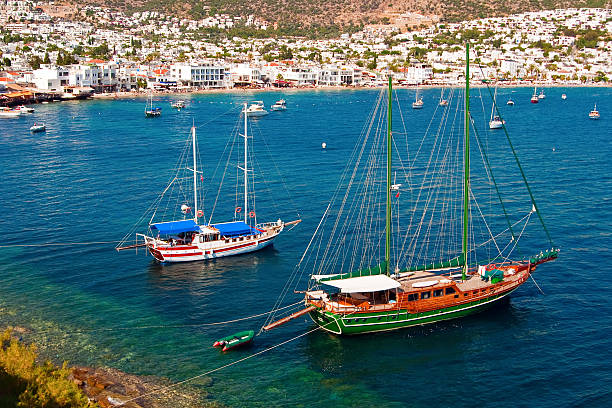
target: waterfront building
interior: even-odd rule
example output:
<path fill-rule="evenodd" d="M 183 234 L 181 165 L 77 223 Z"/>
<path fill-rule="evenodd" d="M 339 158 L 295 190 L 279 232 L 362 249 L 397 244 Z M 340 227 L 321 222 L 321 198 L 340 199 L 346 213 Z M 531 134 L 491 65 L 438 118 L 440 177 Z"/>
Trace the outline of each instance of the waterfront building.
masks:
<path fill-rule="evenodd" d="M 181 85 L 202 88 L 227 88 L 227 68 L 219 64 L 211 63 L 190 64 L 186 63 L 175 63 L 170 66 L 170 75 L 178 81 Z"/>

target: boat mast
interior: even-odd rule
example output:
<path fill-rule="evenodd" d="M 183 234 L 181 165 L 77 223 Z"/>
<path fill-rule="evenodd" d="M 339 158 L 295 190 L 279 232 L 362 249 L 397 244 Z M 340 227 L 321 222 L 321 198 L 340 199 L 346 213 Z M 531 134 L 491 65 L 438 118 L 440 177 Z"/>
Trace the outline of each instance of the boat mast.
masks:
<path fill-rule="evenodd" d="M 388 120 L 387 133 L 387 172 L 386 195 L 386 225 L 385 262 L 386 275 L 390 276 L 390 244 L 391 230 L 390 232 L 391 224 L 391 169 L 392 165 L 391 142 L 392 105 L 392 78 L 390 74 L 388 80 L 388 115 L 387 122 Z"/>
<path fill-rule="evenodd" d="M 248 146 L 247 142 L 248 138 L 247 127 L 247 105 L 245 102 L 244 107 L 244 169 L 243 167 L 244 175 L 244 222 L 248 224 L 248 211 L 247 207 L 248 203 L 248 187 L 247 158 Z"/>
<path fill-rule="evenodd" d="M 197 184 L 197 172 L 196 149 L 196 133 L 195 126 L 192 126 L 192 139 L 193 161 L 193 178 L 194 200 L 194 219 L 197 225 L 198 219 L 198 207 Z"/>
<path fill-rule="evenodd" d="M 470 168 L 469 161 L 469 126 L 470 122 L 469 109 L 469 42 L 466 42 L 466 74 L 465 103 L 465 129 L 464 174 L 464 191 L 463 226 L 462 249 L 462 254 L 464 263 L 462 271 L 462 280 L 465 282 L 468 268 L 467 255 L 467 244 L 469 215 L 469 199 L 470 177 L 469 172 Z"/>

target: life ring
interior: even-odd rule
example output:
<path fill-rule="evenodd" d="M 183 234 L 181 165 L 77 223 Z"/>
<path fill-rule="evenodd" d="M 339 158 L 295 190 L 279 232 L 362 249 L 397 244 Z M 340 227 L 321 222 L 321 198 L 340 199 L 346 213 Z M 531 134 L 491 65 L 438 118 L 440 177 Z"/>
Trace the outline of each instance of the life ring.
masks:
<path fill-rule="evenodd" d="M 204 215 L 202 210 L 198 210 L 197 212 L 197 216 L 199 217 L 203 217 L 203 215 Z"/>
<path fill-rule="evenodd" d="M 254 218 L 255 217 L 255 213 L 256 212 L 253 211 L 249 212 L 249 216 L 250 218 Z"/>
<path fill-rule="evenodd" d="M 240 207 L 236 207 L 235 211 L 236 213 L 240 213 L 242 210 L 242 208 Z"/>

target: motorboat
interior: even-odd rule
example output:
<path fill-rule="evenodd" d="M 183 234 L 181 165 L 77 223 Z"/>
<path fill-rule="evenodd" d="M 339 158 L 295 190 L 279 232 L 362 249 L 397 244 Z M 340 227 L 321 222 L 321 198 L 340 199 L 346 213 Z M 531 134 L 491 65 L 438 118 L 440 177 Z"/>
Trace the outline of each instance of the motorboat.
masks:
<path fill-rule="evenodd" d="M 11 109 L 7 107 L 4 107 L 0 108 L 0 117 L 7 117 L 5 118 L 17 117 L 21 116 L 22 112 L 19 110 L 15 109 Z"/>
<path fill-rule="evenodd" d="M 546 97 L 546 95 L 544 93 L 543 88 L 540 92 L 539 96 L 538 94 L 538 99 L 545 99 Z"/>
<path fill-rule="evenodd" d="M 19 110 L 22 114 L 27 114 L 34 113 L 34 109 L 33 108 L 22 105 L 19 106 L 15 108 L 15 110 Z"/>
<path fill-rule="evenodd" d="M 489 128 L 492 129 L 498 129 L 502 128 L 505 123 L 505 121 L 501 119 L 498 115 L 494 115 L 489 122 Z"/>
<path fill-rule="evenodd" d="M 185 105 L 185 101 L 181 100 L 177 100 L 177 101 L 171 103 L 171 107 L 179 110 L 185 108 L 186 104 Z"/>
<path fill-rule="evenodd" d="M 561 98 L 563 99 L 561 100 L 566 100 L 567 99 L 567 95 L 565 94 L 566 93 L 562 94 Z"/>
<path fill-rule="evenodd" d="M 509 98 L 506 104 L 510 106 L 514 106 L 515 102 L 510 98 Z"/>
<path fill-rule="evenodd" d="M 280 111 L 285 110 L 287 109 L 286 102 L 284 99 L 281 99 L 276 102 L 270 107 L 270 110 L 275 111 Z"/>
<path fill-rule="evenodd" d="M 421 98 L 417 99 L 412 104 L 412 108 L 415 109 L 422 109 L 424 105 L 423 99 Z"/>
<path fill-rule="evenodd" d="M 33 133 L 43 132 L 46 131 L 46 127 L 44 123 L 34 123 L 34 125 L 30 127 L 30 131 Z"/>
<path fill-rule="evenodd" d="M 261 101 L 254 101 L 248 106 L 249 107 L 244 109 L 244 112 L 250 117 L 258 117 L 267 115 L 269 112 L 264 109 L 264 103 Z"/>
<path fill-rule="evenodd" d="M 597 109 L 596 104 L 595 105 L 592 111 L 589 112 L 589 118 L 592 119 L 596 120 L 600 118 L 600 115 Z"/>

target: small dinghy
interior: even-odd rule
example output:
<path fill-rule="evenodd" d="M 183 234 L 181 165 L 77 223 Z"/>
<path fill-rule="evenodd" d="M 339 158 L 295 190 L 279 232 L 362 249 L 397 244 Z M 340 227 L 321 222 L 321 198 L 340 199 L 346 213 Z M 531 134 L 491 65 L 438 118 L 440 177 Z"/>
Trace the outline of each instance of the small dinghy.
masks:
<path fill-rule="evenodd" d="M 234 334 L 220 339 L 216 341 L 213 345 L 213 347 L 223 347 L 222 351 L 226 351 L 236 347 L 241 346 L 247 344 L 251 342 L 254 336 L 254 331 L 252 330 L 239 332 Z"/>
<path fill-rule="evenodd" d="M 33 133 L 43 132 L 46 131 L 46 127 L 44 123 L 39 123 L 41 124 L 35 123 L 34 125 L 30 127 L 30 131 Z"/>

